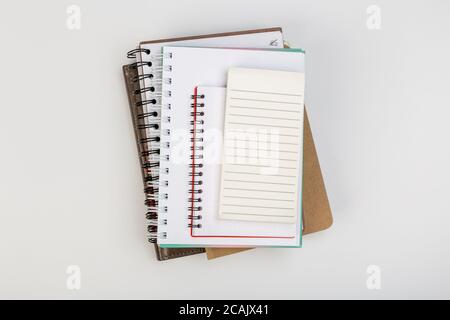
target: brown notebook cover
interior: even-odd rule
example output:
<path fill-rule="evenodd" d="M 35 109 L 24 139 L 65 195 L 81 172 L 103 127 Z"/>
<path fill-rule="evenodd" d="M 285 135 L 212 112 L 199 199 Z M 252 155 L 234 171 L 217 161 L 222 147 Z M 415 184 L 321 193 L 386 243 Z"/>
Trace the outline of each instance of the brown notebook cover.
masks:
<path fill-rule="evenodd" d="M 305 110 L 304 126 L 303 167 L 303 184 L 302 199 L 303 235 L 323 230 L 328 228 L 332 225 L 333 219 L 318 159 L 308 118 Z M 207 258 L 212 259 L 243 251 L 250 248 L 206 248 Z"/>

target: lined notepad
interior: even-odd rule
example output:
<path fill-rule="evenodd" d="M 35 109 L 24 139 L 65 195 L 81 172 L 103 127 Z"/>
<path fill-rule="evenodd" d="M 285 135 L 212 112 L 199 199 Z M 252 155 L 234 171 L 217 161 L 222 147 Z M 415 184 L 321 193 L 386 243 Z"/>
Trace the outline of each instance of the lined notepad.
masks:
<path fill-rule="evenodd" d="M 304 95 L 304 73 L 242 68 L 231 68 L 228 73 L 226 105 L 225 113 L 224 162 L 222 167 L 219 216 L 224 219 L 286 223 L 295 223 L 298 216 L 299 194 L 301 187 L 299 176 L 302 170 L 303 115 Z"/>

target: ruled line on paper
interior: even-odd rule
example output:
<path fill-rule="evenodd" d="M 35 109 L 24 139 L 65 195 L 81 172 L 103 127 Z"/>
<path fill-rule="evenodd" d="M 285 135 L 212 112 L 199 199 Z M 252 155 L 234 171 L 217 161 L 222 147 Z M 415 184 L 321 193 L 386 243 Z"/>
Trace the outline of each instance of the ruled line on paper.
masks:
<path fill-rule="evenodd" d="M 257 172 L 258 173 L 247 172 L 243 172 L 231 171 L 227 170 L 226 173 L 237 174 L 242 174 L 257 175 L 261 175 L 261 173 Z M 267 174 L 266 176 L 279 177 L 296 178 L 296 176 L 295 175 L 291 175 L 275 174 L 271 175 Z"/>
<path fill-rule="evenodd" d="M 265 151 L 273 151 L 274 149 L 255 148 L 240 147 L 232 146 L 228 146 L 230 147 L 225 147 L 225 151 L 230 150 L 236 149 L 243 150 L 248 150 Z M 278 149 L 277 152 L 284 153 L 293 153 L 297 154 L 298 152 L 299 151 L 281 150 Z"/>
<path fill-rule="evenodd" d="M 285 185 L 289 185 L 293 186 L 296 184 L 292 183 L 278 183 L 274 182 L 256 181 L 245 180 L 231 179 L 224 179 L 225 182 L 230 181 L 234 182 L 249 183 L 253 183 L 268 184 Z"/>
<path fill-rule="evenodd" d="M 256 107 L 244 106 L 230 105 L 230 107 L 235 108 L 248 109 L 261 110 L 265 110 L 272 111 L 274 110 L 278 112 L 285 112 L 296 113 L 300 114 L 301 112 L 297 110 L 288 110 L 278 109 L 268 108 Z"/>
<path fill-rule="evenodd" d="M 242 131 L 244 130 L 238 129 L 228 129 L 226 134 L 225 135 L 225 136 L 230 135 L 240 134 L 244 134 L 246 133 Z M 288 137 L 299 138 L 299 137 L 298 133 L 297 135 L 293 134 L 277 133 L 278 136 L 284 136 Z"/>
<path fill-rule="evenodd" d="M 283 104 L 296 105 L 300 105 L 300 103 L 298 102 L 286 102 L 274 100 L 256 99 L 243 98 L 231 97 L 230 98 L 230 99 L 235 100 L 250 101 L 261 102 L 276 103 Z"/>
<path fill-rule="evenodd" d="M 267 165 L 251 164 L 242 164 L 228 163 L 228 165 L 232 165 L 245 166 L 258 167 L 262 167 L 271 168 L 272 166 Z M 297 169 L 296 165 L 295 167 L 278 166 L 277 168 L 286 169 Z"/>
<path fill-rule="evenodd" d="M 301 97 L 302 96 L 301 94 L 297 94 L 281 93 L 277 92 L 261 91 L 250 90 L 238 89 L 230 89 L 230 91 L 235 92 L 242 92 L 253 93 L 270 94 L 278 95 L 291 96 Z"/>
<path fill-rule="evenodd" d="M 231 214 L 248 215 L 254 216 L 258 216 L 267 217 L 265 216 L 272 217 L 292 217 L 289 215 L 278 215 L 280 214 L 275 215 L 265 214 L 256 213 L 252 213 L 244 212 L 246 213 L 238 212 L 229 212 L 223 211 L 223 213 Z"/>
<path fill-rule="evenodd" d="M 229 187 L 225 187 L 222 189 L 233 190 L 240 190 L 251 191 L 264 192 L 268 192 L 281 193 L 294 194 L 295 192 L 286 191 L 268 190 L 264 190 L 249 188 L 243 188 Z"/>
<path fill-rule="evenodd" d="M 249 205 L 245 205 L 239 204 L 241 205 L 232 204 L 228 204 L 224 203 L 221 205 L 230 206 L 248 207 L 253 208 L 261 208 L 283 210 L 292 210 L 295 208 L 291 207 L 287 208 L 283 207 L 263 206 L 257 206 Z"/>
<path fill-rule="evenodd" d="M 259 157 L 260 156 L 254 157 L 252 157 L 244 155 L 229 154 L 225 154 L 225 156 L 230 157 L 239 157 L 245 159 L 255 161 L 260 160 L 267 161 L 265 160 L 272 161 L 286 161 L 297 162 L 297 160 L 295 159 L 277 158 Z"/>
<path fill-rule="evenodd" d="M 269 200 L 266 198 L 257 197 L 245 196 L 240 196 L 224 195 L 225 198 L 230 198 L 247 199 L 264 200 Z M 288 199 L 270 199 L 270 201 L 276 201 L 289 202 L 293 202 L 296 200 Z"/>
<path fill-rule="evenodd" d="M 290 118 L 286 118 L 269 116 L 251 115 L 241 114 L 229 113 L 230 117 L 231 116 L 248 117 L 253 118 L 270 119 L 273 120 L 277 120 L 294 121 L 299 121 L 300 119 L 301 118 L 294 119 Z"/>
<path fill-rule="evenodd" d="M 230 138 L 227 140 L 231 141 L 244 142 L 259 142 L 263 144 L 266 144 L 272 142 L 270 141 L 263 141 L 261 142 L 260 140 L 244 139 L 238 139 Z M 286 142 L 278 142 L 277 140 L 276 144 L 296 145 L 298 145 L 298 143 Z"/>
<path fill-rule="evenodd" d="M 277 125 L 261 124 L 257 124 L 241 122 L 239 122 L 231 121 L 227 123 L 229 124 L 242 125 L 249 126 L 253 126 L 257 127 L 262 126 L 278 128 L 286 128 L 299 130 L 298 126 L 289 126 Z"/>

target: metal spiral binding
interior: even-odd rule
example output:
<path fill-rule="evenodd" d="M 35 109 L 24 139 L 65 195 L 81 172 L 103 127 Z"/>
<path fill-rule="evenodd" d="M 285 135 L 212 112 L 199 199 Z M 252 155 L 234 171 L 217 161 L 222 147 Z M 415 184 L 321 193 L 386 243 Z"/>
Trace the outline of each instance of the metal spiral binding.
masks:
<path fill-rule="evenodd" d="M 137 60 L 129 65 L 138 71 L 137 75 L 131 81 L 136 84 L 133 93 L 136 98 L 136 127 L 141 133 L 142 138 L 138 141 L 144 179 L 144 192 L 146 196 L 145 203 L 147 207 L 146 217 L 147 221 L 148 239 L 150 243 L 156 243 L 158 238 L 163 238 L 168 235 L 164 232 L 158 232 L 158 212 L 167 212 L 167 207 L 160 208 L 158 204 L 160 180 L 159 175 L 160 153 L 160 124 L 161 98 L 163 94 L 170 94 L 170 92 L 162 93 L 162 83 L 171 83 L 171 79 L 162 79 L 163 68 L 162 64 L 163 54 L 152 54 L 151 50 L 143 48 L 139 48 L 131 50 L 127 54 L 127 58 Z M 167 224 L 167 220 L 163 219 L 161 224 Z M 163 57 L 166 58 L 171 58 L 171 54 Z M 168 66 L 169 72 L 172 66 Z M 168 195 L 163 195 L 164 199 Z"/>
<path fill-rule="evenodd" d="M 190 131 L 191 137 L 191 154 L 190 158 L 191 162 L 189 166 L 190 167 L 189 196 L 188 201 L 189 203 L 188 228 L 202 228 L 200 221 L 202 218 L 201 212 L 202 208 L 201 204 L 202 200 L 201 195 L 203 182 L 202 178 L 203 174 L 202 170 L 203 166 L 202 159 L 203 161 L 203 133 L 204 131 L 203 126 L 204 122 L 203 118 L 204 114 L 204 100 L 205 96 L 202 94 L 198 94 L 196 88 L 194 95 L 191 96 L 192 101 L 191 106 L 191 127 Z"/>

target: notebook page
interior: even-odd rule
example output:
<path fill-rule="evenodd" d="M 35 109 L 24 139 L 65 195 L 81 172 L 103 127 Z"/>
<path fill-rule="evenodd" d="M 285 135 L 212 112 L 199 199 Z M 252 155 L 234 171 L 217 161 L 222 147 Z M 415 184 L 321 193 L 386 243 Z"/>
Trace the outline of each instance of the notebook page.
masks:
<path fill-rule="evenodd" d="M 302 167 L 302 159 L 304 87 L 304 73 L 244 68 L 231 68 L 228 73 L 228 82 L 225 112 L 224 162 L 222 167 L 219 215 L 224 219 L 286 223 L 295 223 L 298 216 L 299 199 L 298 194 L 301 187 L 299 177 Z"/>
<path fill-rule="evenodd" d="M 163 50 L 164 55 L 171 57 L 163 60 L 163 77 L 171 78 L 171 83 L 163 82 L 163 92 L 170 91 L 170 96 L 162 96 L 161 149 L 160 179 L 168 184 L 160 186 L 159 205 L 167 211 L 158 216 L 160 224 L 159 231 L 164 232 L 167 236 L 158 240 L 158 245 L 170 247 L 183 245 L 188 246 L 300 246 L 301 232 L 296 224 L 279 223 L 276 229 L 270 224 L 265 224 L 264 237 L 255 237 L 255 233 L 242 235 L 238 238 L 233 237 L 235 233 L 252 231 L 248 221 L 242 221 L 233 224 L 233 228 L 225 230 L 229 232 L 226 237 L 193 237 L 188 227 L 190 210 L 189 195 L 190 167 L 190 131 L 192 95 L 195 86 L 225 86 L 227 81 L 227 72 L 230 67 L 267 68 L 279 70 L 304 72 L 304 52 L 297 49 L 285 49 L 262 50 L 207 48 L 181 47 L 165 46 Z M 209 198 L 203 198 L 202 208 L 209 207 Z M 220 177 L 216 176 L 216 183 L 220 185 Z M 218 212 L 207 212 L 213 214 L 218 217 Z M 170 147 L 166 148 L 166 142 L 170 142 Z M 202 210 L 202 216 L 208 213 Z M 163 225 L 166 219 L 168 224 Z M 169 136 L 166 131 L 171 131 Z"/>

